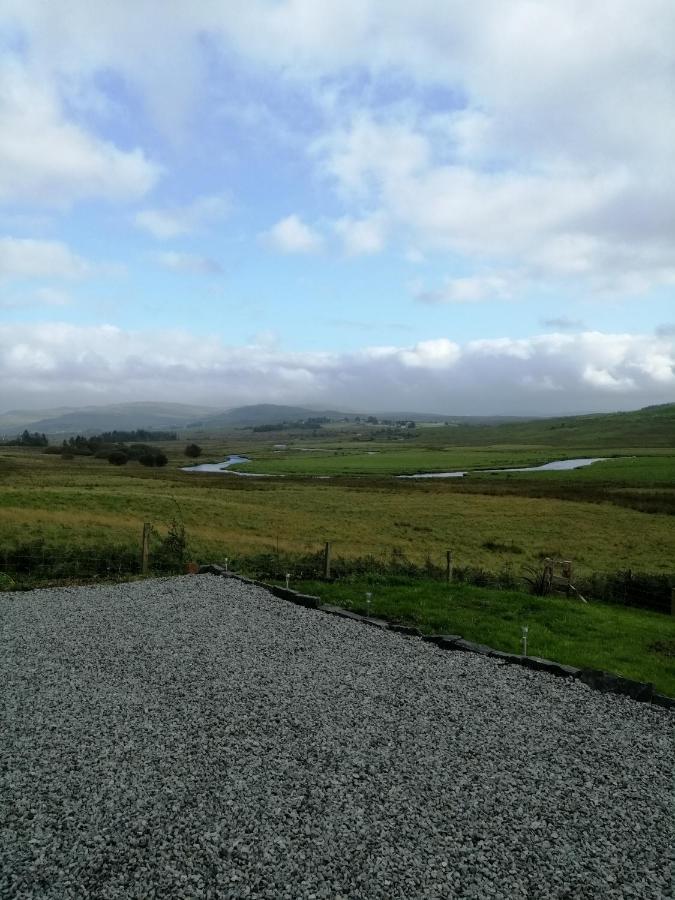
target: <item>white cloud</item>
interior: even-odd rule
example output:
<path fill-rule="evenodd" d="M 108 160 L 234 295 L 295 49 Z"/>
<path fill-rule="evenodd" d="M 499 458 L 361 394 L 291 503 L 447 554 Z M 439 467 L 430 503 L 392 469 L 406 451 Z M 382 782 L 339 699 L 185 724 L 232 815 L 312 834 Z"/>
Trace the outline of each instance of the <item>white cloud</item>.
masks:
<path fill-rule="evenodd" d="M 558 331 L 580 331 L 583 327 L 581 320 L 575 319 L 562 315 L 562 316 L 553 317 L 542 320 L 541 324 L 545 327 L 554 329 Z"/>
<path fill-rule="evenodd" d="M 78 125 L 66 119 L 54 90 L 43 80 L 31 75 L 18 63 L 6 62 L 0 65 L 0 203 L 29 203 L 40 206 L 69 204 L 77 200 L 100 197 L 110 200 L 132 200 L 143 196 L 159 179 L 160 167 L 148 160 L 141 149 L 124 151 L 107 141 L 97 138 Z"/>
<path fill-rule="evenodd" d="M 47 306 L 52 307 L 66 306 L 71 304 L 72 300 L 69 294 L 61 290 L 51 287 L 41 287 L 29 293 L 0 296 L 0 308 L 9 309 L 22 309 Z"/>
<path fill-rule="evenodd" d="M 285 253 L 314 253 L 321 249 L 323 242 L 321 235 L 302 221 L 297 214 L 292 214 L 278 222 L 268 231 L 263 233 L 262 238 L 273 247 L 278 250 Z"/>
<path fill-rule="evenodd" d="M 8 237 L 0 238 L 0 278 L 22 278 L 53 277 L 75 279 L 83 277 L 91 271 L 91 266 L 83 259 L 69 249 L 66 244 L 59 241 L 39 240 Z"/>
<path fill-rule="evenodd" d="M 428 289 L 418 282 L 413 283 L 412 288 L 413 296 L 420 302 L 433 305 L 473 303 L 493 299 L 511 299 L 514 295 L 515 287 L 519 281 L 518 276 L 511 273 L 499 275 L 480 275 L 446 279 L 445 283 L 438 289 Z"/>
<path fill-rule="evenodd" d="M 64 118 L 60 98 L 43 86 L 57 83 L 70 102 L 97 109 L 100 73 L 114 73 L 168 134 L 189 139 L 186 121 L 220 60 L 243 62 L 247 72 L 294 92 L 314 115 L 284 118 L 285 129 L 305 136 L 315 129 L 309 156 L 336 187 L 348 222 L 358 220 L 358 210 L 371 209 L 419 249 L 456 253 L 533 272 L 534 276 L 580 281 L 601 292 L 635 294 L 673 283 L 674 273 L 675 91 L 672 73 L 675 62 L 675 5 L 669 0 L 616 0 L 606 3 L 458 0 L 321 0 L 234 0 L 227 4 L 171 4 L 171 15 L 160 15 L 154 2 L 137 4 L 133 17 L 120 4 L 71 0 L 67 16 L 37 0 L 6 0 L 4 13 L 25 42 L 31 68 L 3 79 L 5 100 L 0 125 L 0 195 L 52 202 L 91 196 L 139 197 L 158 176 L 158 169 L 139 151 L 121 150 Z M 160 237 L 185 233 L 173 210 L 147 209 L 137 222 Z M 297 215 L 280 239 L 281 248 L 300 253 L 317 247 L 315 232 L 292 234 L 292 223 L 308 228 Z M 255 107 L 255 96 L 242 99 Z"/>
<path fill-rule="evenodd" d="M 229 213 L 230 204 L 228 199 L 222 195 L 209 195 L 197 199 L 192 203 L 185 206 L 168 209 L 154 209 L 150 208 L 139 211 L 134 218 L 135 224 L 159 239 L 168 239 L 192 233 L 203 229 L 225 217 Z"/>
<path fill-rule="evenodd" d="M 550 413 L 622 408 L 671 401 L 675 390 L 675 339 L 663 336 L 591 333 L 542 335 L 520 340 L 505 338 L 470 342 L 462 345 L 443 337 L 408 346 L 367 347 L 353 353 L 286 352 L 273 342 L 259 339 L 247 346 L 227 346 L 219 338 L 174 331 L 131 332 L 114 326 L 80 327 L 57 322 L 38 325 L 0 325 L 0 377 L 7 406 L 49 397 L 53 403 L 152 398 L 222 403 L 223 384 L 227 385 L 227 403 L 266 402 L 315 402 L 352 408 L 357 396 L 360 408 L 405 408 L 462 414 Z"/>
<path fill-rule="evenodd" d="M 68 293 L 62 290 L 46 286 L 36 289 L 33 295 L 34 300 L 37 305 L 54 306 L 66 306 L 72 304 L 72 298 Z"/>
<path fill-rule="evenodd" d="M 160 265 L 173 271 L 190 273 L 195 274 L 218 274 L 222 273 L 222 267 L 217 261 L 205 256 L 196 254 L 168 251 L 154 254 L 154 258 Z"/>
<path fill-rule="evenodd" d="M 385 225 L 382 216 L 375 215 L 355 220 L 349 217 L 343 217 L 335 221 L 334 227 L 343 242 L 345 252 L 349 255 L 370 255 L 378 253 L 384 249 L 385 243 Z"/>

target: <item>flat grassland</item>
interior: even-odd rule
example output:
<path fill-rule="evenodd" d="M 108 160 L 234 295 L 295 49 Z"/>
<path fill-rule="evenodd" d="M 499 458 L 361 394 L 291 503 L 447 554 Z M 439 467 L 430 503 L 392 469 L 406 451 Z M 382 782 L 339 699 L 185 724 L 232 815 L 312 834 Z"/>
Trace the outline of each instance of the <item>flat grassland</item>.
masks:
<path fill-rule="evenodd" d="M 217 437 L 194 436 L 205 450 L 199 462 L 219 461 L 236 452 L 253 459 L 240 470 L 285 476 L 255 479 L 232 475 L 184 473 L 179 468 L 190 463 L 182 453 L 187 439 L 162 445 L 170 460 L 166 469 L 147 469 L 133 461 L 120 468 L 90 456 L 67 459 L 24 448 L 0 447 L 0 548 L 39 538 L 52 545 L 101 546 L 112 543 L 137 543 L 144 520 L 163 527 L 175 516 L 185 523 L 192 555 L 201 561 L 271 551 L 298 553 L 317 550 L 324 541 L 333 541 L 335 555 L 389 557 L 395 548 L 413 561 L 442 561 L 446 548 L 454 551 L 456 564 L 482 567 L 495 571 L 509 564 L 516 569 L 538 564 L 545 555 L 571 558 L 579 572 L 606 572 L 626 569 L 670 574 L 675 566 L 675 406 L 668 416 L 658 411 L 486 427 L 420 427 L 403 438 L 374 427 L 324 428 L 312 434 L 284 432 L 260 435 L 239 429 Z M 535 465 L 557 459 L 587 456 L 613 457 L 587 468 L 564 472 L 486 473 L 480 469 Z M 403 480 L 394 475 L 470 469 L 463 479 Z"/>

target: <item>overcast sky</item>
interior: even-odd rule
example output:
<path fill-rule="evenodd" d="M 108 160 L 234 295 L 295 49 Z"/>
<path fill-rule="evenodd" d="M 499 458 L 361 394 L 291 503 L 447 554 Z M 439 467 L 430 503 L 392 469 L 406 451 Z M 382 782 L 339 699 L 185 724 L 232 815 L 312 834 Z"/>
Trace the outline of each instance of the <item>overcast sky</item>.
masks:
<path fill-rule="evenodd" d="M 0 0 L 0 409 L 155 400 L 195 401 L 223 407 L 252 402 L 300 402 L 344 407 L 512 414 L 612 410 L 675 400 L 675 3 L 671 0 L 282 0 L 135 0 L 130 4 L 97 0 Z"/>

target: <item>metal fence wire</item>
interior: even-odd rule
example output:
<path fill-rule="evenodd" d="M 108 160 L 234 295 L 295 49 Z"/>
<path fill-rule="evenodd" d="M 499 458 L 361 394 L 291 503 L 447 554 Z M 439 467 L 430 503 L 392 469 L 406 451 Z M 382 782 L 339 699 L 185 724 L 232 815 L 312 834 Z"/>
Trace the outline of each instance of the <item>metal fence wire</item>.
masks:
<path fill-rule="evenodd" d="M 80 547 L 46 548 L 35 549 L 25 548 L 0 548 L 0 588 L 9 586 L 8 581 L 20 586 L 59 581 L 113 580 L 141 574 L 142 568 L 141 555 L 138 548 L 126 546 L 112 546 L 104 548 L 84 549 Z M 154 574 L 174 574 L 184 570 L 184 563 L 151 553 L 148 560 L 148 572 Z"/>
<path fill-rule="evenodd" d="M 332 580 L 354 577 L 413 578 L 460 582 L 487 588 L 540 592 L 535 588 L 540 569 L 516 562 L 500 561 L 494 569 L 464 565 L 449 551 L 410 559 L 401 547 L 363 546 L 358 554 L 342 554 L 338 542 L 326 544 L 307 545 L 304 550 L 286 551 L 271 545 L 266 551 L 244 554 L 226 550 L 200 562 L 227 562 L 229 569 L 262 578 L 284 579 L 287 574 L 295 581 L 328 578 Z M 88 548 L 80 546 L 54 546 L 41 539 L 11 547 L 0 547 L 0 590 L 36 586 L 53 582 L 82 582 L 102 580 L 119 580 L 143 574 L 166 575 L 185 573 L 188 556 L 184 546 L 169 543 L 146 525 L 143 541 L 138 544 L 122 543 Z M 588 599 L 670 613 L 672 592 L 675 587 L 675 575 L 642 573 L 628 569 L 610 573 L 575 574 L 573 578 L 574 591 Z"/>

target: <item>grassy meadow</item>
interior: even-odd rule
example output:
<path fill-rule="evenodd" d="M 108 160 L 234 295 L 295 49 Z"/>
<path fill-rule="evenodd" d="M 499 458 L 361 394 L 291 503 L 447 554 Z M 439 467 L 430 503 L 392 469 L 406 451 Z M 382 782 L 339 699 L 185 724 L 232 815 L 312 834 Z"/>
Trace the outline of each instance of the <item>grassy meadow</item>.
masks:
<path fill-rule="evenodd" d="M 192 553 L 199 561 L 264 552 L 306 553 L 331 540 L 337 555 L 388 557 L 394 548 L 418 563 L 429 557 L 440 563 L 447 548 L 454 551 L 456 563 L 493 570 L 539 565 L 543 556 L 571 557 L 578 571 L 612 571 L 625 568 L 660 573 L 674 571 L 675 531 L 669 505 L 675 498 L 675 453 L 664 448 L 612 448 L 612 452 L 628 454 L 572 472 L 512 473 L 480 473 L 485 467 L 536 464 L 559 458 L 598 454 L 593 446 L 560 450 L 558 446 L 427 447 L 428 433 L 453 432 L 452 428 L 426 429 L 392 448 L 392 442 L 361 441 L 352 429 L 336 447 L 335 435 L 256 435 L 240 430 L 224 438 L 201 440 L 205 452 L 199 461 L 222 460 L 231 452 L 251 456 L 246 470 L 276 472 L 284 478 L 240 478 L 233 475 L 183 473 L 185 441 L 163 443 L 170 462 L 164 469 L 146 469 L 135 461 L 119 467 L 86 455 L 67 459 L 26 448 L 0 448 L 0 542 L 4 545 L 41 537 L 51 544 L 96 545 L 138 541 L 144 520 L 161 527 L 177 516 L 185 523 Z M 435 470 L 472 469 L 466 479 L 401 481 L 392 475 Z M 656 503 L 657 511 L 643 511 L 638 504 Z M 276 453 L 273 447 L 285 437 L 286 449 Z M 324 448 L 305 452 L 299 447 Z"/>

